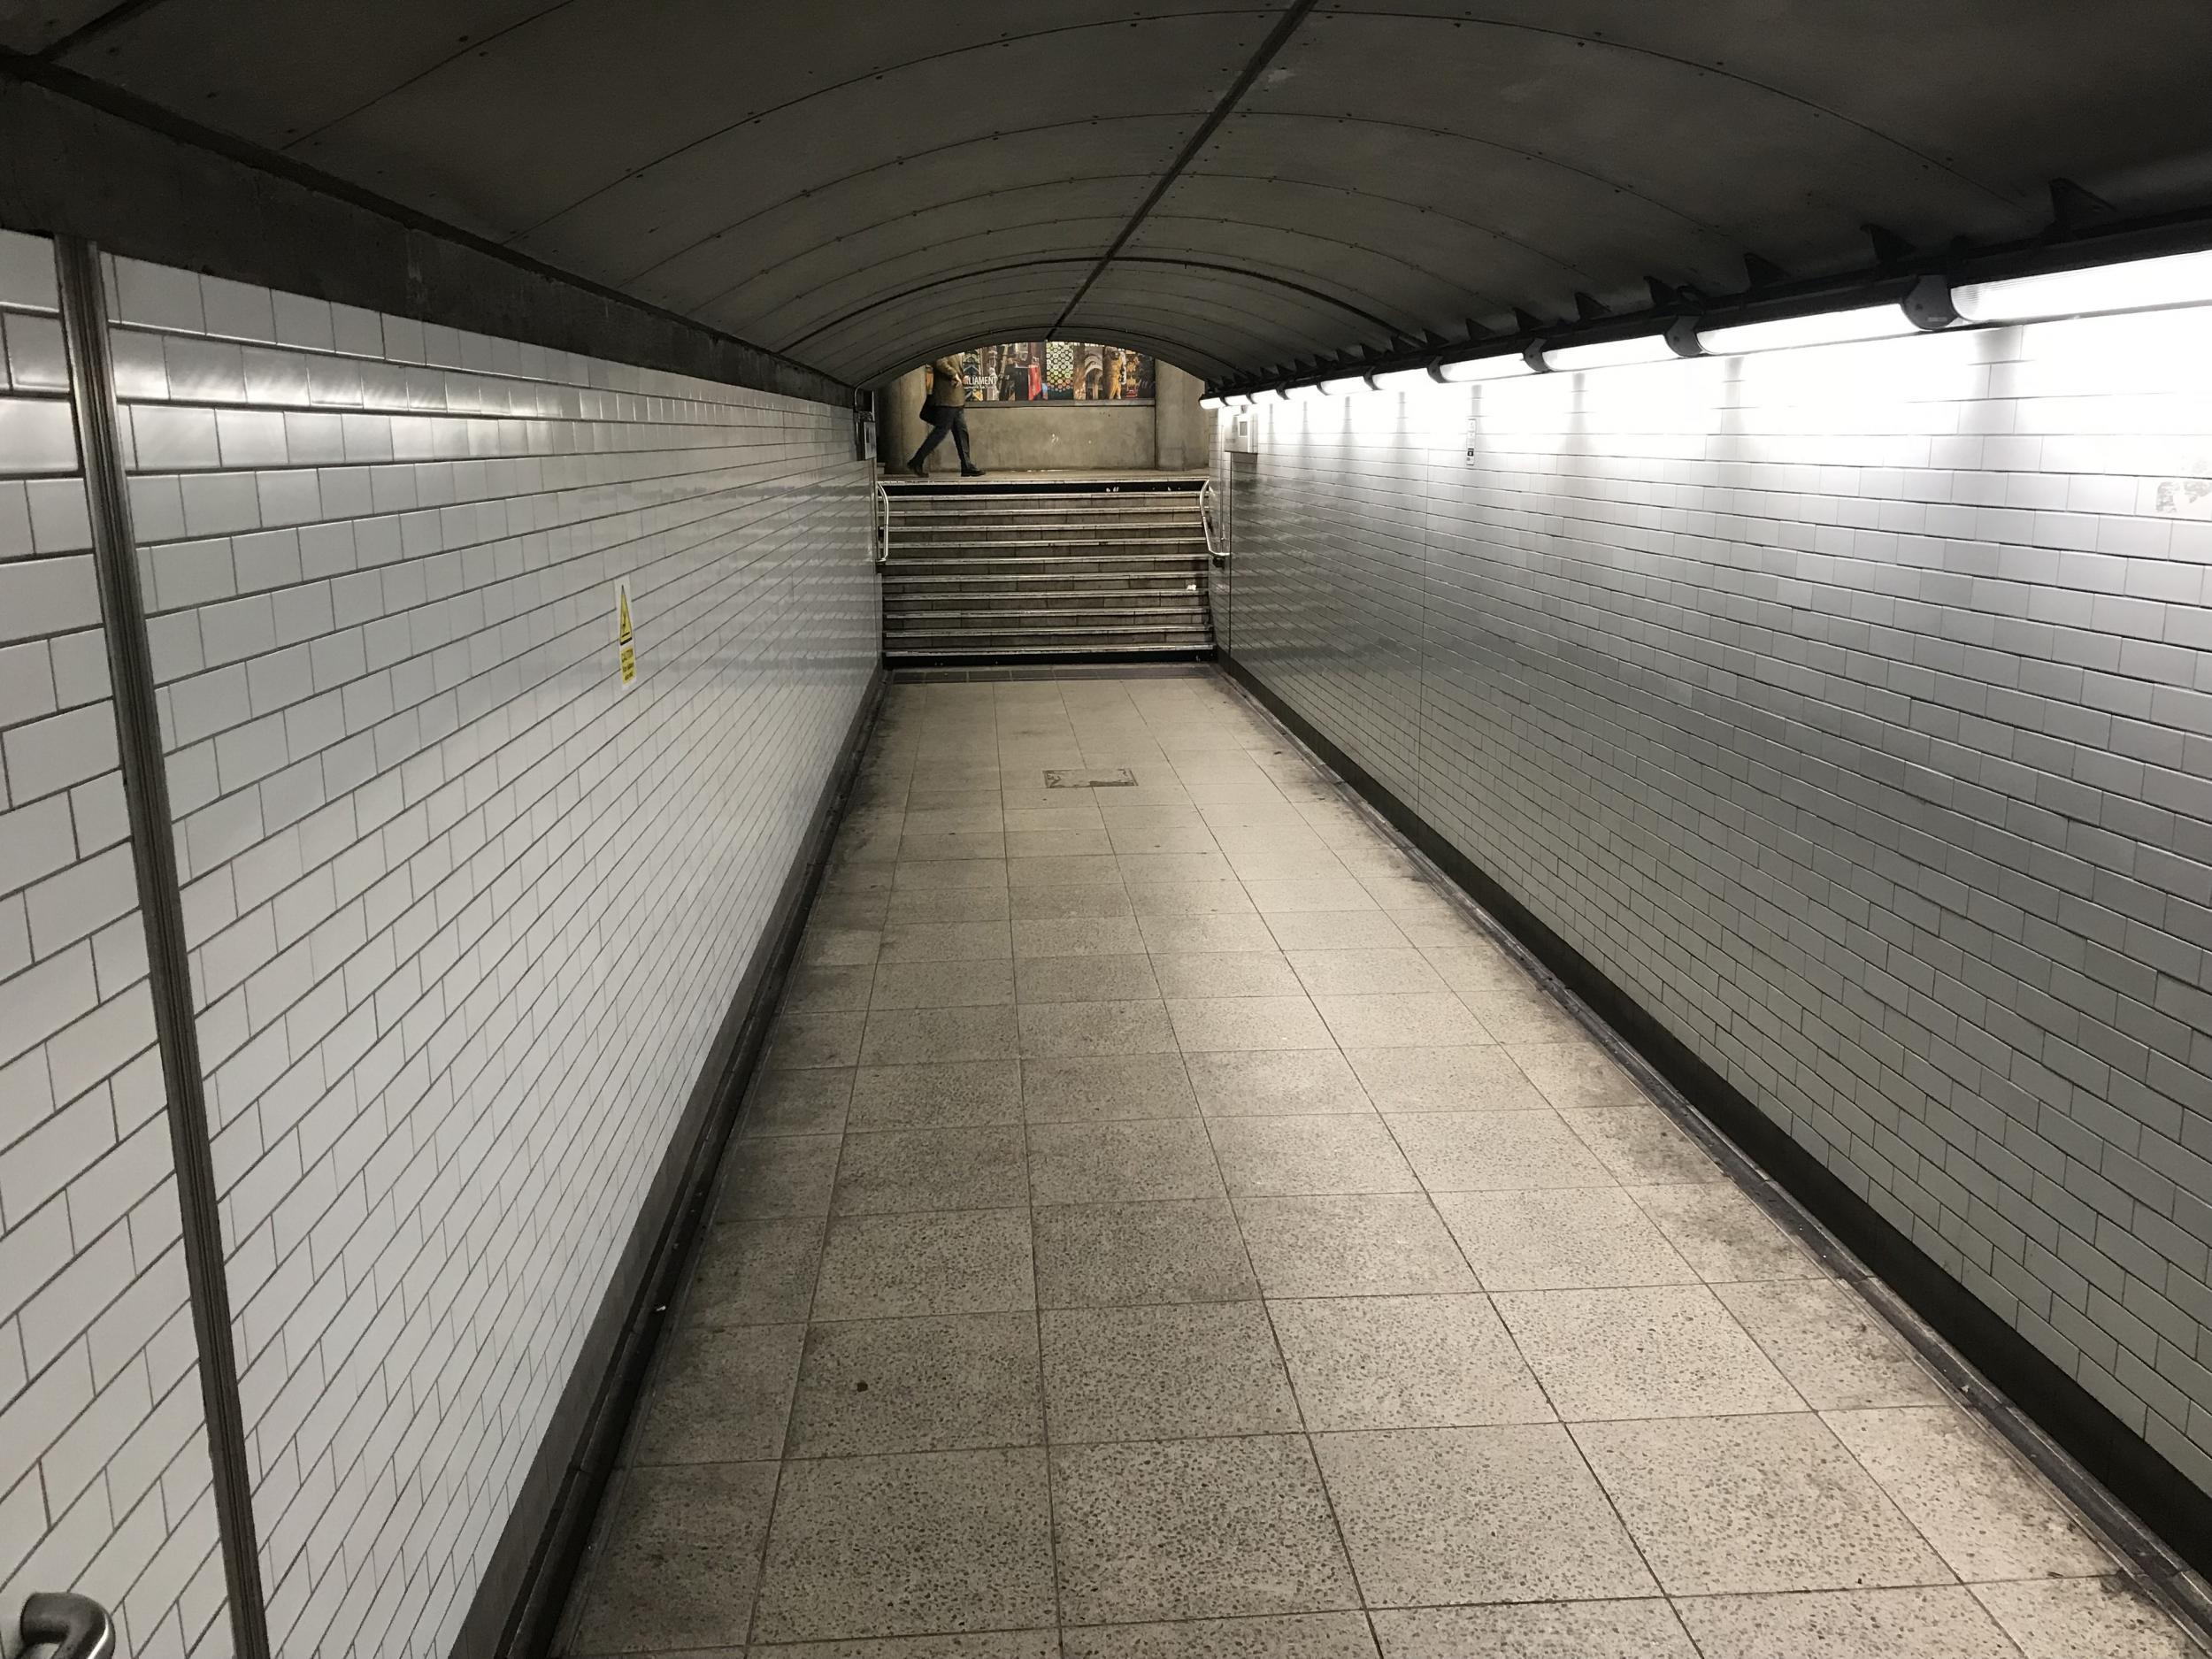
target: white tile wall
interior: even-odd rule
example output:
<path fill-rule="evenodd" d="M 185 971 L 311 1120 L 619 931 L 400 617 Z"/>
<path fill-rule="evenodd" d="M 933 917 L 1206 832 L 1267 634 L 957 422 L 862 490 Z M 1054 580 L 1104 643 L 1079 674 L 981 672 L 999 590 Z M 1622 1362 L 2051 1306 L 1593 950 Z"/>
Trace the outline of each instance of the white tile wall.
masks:
<path fill-rule="evenodd" d="M 36 1590 L 81 1590 L 110 1606 L 131 1656 L 227 1652 L 228 1632 L 165 1106 L 118 761 L 87 510 L 60 349 L 52 252 L 45 240 L 0 231 L 0 333 L 7 355 L 0 386 L 0 1655 L 21 1651 L 15 1620 L 24 1596 Z"/>
<path fill-rule="evenodd" d="M 1262 409 L 1256 465 L 1225 458 L 1238 534 L 1226 627 L 1234 654 L 2200 1485 L 2212 1488 L 2212 313 L 2194 311 L 1967 333 L 1892 342 Z"/>
<path fill-rule="evenodd" d="M 212 1122 L 273 1641 L 283 1655 L 444 1655 L 467 1607 L 688 1093 L 792 860 L 878 655 L 865 468 L 852 460 L 850 413 L 123 261 L 112 266 L 115 332 Z M 626 688 L 617 674 L 616 584 L 633 596 L 639 674 Z"/>

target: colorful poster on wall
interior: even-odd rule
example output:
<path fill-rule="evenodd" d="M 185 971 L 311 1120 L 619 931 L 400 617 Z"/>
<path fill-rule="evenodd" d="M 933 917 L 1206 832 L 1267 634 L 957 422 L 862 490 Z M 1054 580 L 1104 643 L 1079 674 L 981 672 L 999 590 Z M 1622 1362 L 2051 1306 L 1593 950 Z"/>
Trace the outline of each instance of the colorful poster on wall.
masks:
<path fill-rule="evenodd" d="M 1148 354 L 1093 342 L 1054 341 L 1004 343 L 959 354 L 970 401 L 996 403 L 1079 401 L 1146 402 L 1155 396 L 1155 363 Z"/>

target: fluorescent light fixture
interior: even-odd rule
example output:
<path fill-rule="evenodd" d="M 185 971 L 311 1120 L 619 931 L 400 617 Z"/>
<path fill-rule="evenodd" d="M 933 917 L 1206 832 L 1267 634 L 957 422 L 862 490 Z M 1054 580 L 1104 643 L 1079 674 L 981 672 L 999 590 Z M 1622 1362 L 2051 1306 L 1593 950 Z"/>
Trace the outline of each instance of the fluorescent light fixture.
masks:
<path fill-rule="evenodd" d="M 1961 318 L 1972 322 L 1995 323 L 2212 303 L 2212 252 L 2181 254 L 1955 287 L 1951 299 Z"/>
<path fill-rule="evenodd" d="M 1546 348 L 1542 354 L 1545 365 L 1554 373 L 1600 369 L 1671 360 L 1678 357 L 1663 333 L 1586 345 Z"/>
<path fill-rule="evenodd" d="M 1901 337 L 1921 332 L 1897 304 L 1885 304 L 1701 329 L 1697 339 L 1706 352 L 1717 356 Z"/>
<path fill-rule="evenodd" d="M 1224 401 L 1230 405 L 1239 407 L 1248 407 L 1254 400 L 1250 393 L 1240 393 L 1228 396 Z"/>
<path fill-rule="evenodd" d="M 1280 395 L 1288 401 L 1308 401 L 1318 399 L 1325 395 L 1324 388 L 1317 385 L 1308 384 L 1283 388 Z"/>
<path fill-rule="evenodd" d="M 1199 402 L 1201 407 L 1210 411 L 1217 411 L 1222 407 L 1225 400 L 1217 395 L 1202 396 Z"/>
<path fill-rule="evenodd" d="M 1425 367 L 1417 367 L 1386 373 L 1374 377 L 1373 385 L 1378 391 L 1398 392 L 1434 386 L 1437 382 Z"/>
<path fill-rule="evenodd" d="M 1370 389 L 1370 382 L 1366 375 L 1354 374 L 1325 380 L 1320 383 L 1319 390 L 1325 395 L 1333 396 L 1342 396 Z"/>
<path fill-rule="evenodd" d="M 1447 363 L 1440 365 L 1436 373 L 1444 381 L 1455 384 L 1478 383 L 1531 374 L 1535 372 L 1524 357 L 1517 352 L 1503 355 Z"/>

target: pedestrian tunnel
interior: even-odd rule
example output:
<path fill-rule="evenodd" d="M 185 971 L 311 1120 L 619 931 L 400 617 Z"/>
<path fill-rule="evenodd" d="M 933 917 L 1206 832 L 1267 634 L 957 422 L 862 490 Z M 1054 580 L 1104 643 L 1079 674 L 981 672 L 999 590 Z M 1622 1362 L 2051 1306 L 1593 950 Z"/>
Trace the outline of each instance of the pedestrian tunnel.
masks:
<path fill-rule="evenodd" d="M 721 6 L 689 0 L 46 0 L 0 9 L 0 1655 L 1150 1655 L 2203 1654 L 2212 1533 L 2212 15 L 2191 4 L 1256 0 Z"/>

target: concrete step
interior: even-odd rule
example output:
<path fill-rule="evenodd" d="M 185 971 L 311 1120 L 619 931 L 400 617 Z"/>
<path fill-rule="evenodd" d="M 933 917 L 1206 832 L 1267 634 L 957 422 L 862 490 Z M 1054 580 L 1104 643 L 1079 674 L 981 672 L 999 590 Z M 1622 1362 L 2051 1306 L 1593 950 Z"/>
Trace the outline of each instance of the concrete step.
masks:
<path fill-rule="evenodd" d="M 895 488 L 890 509 L 888 558 L 882 571 L 886 655 L 900 660 L 1207 651 L 1212 644 L 1208 562 L 1194 489 L 1171 493 L 1072 488 L 998 492 L 973 485 L 934 495 Z"/>

